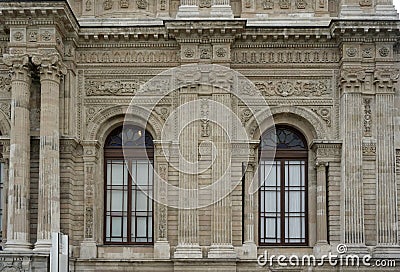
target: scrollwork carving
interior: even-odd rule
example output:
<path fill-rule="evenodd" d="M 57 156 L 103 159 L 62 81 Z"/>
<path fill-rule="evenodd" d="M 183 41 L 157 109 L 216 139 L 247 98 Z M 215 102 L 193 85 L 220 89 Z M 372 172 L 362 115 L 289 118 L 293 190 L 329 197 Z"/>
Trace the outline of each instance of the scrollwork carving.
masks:
<path fill-rule="evenodd" d="M 295 80 L 291 81 L 285 80 L 278 80 L 274 81 L 261 81 L 255 82 L 255 85 L 260 92 L 266 97 L 275 96 L 285 97 L 294 96 L 301 96 L 310 97 L 314 96 L 319 97 L 329 95 L 331 92 L 331 84 L 329 80 Z"/>

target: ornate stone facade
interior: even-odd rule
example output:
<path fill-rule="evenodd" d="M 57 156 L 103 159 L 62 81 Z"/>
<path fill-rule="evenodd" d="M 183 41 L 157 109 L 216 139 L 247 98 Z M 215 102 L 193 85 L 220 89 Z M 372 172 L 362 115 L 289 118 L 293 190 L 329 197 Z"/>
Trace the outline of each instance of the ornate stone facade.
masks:
<path fill-rule="evenodd" d="M 259 269 L 286 269 L 278 266 L 260 268 L 256 258 L 266 250 L 270 255 L 314 254 L 318 257 L 337 250 L 338 244 L 345 244 L 351 254 L 371 254 L 373 259 L 386 257 L 400 262 L 399 226 L 400 188 L 400 98 L 398 82 L 400 64 L 400 22 L 391 1 L 265 0 L 128 0 L 12 1 L 0 1 L 0 85 L 0 142 L 3 148 L 0 160 L 4 167 L 3 214 L 0 259 L 0 271 L 47 271 L 52 232 L 63 232 L 69 236 L 70 271 L 255 271 Z M 162 183 L 153 190 L 160 202 L 154 204 L 153 245 L 110 245 L 105 242 L 105 204 L 104 147 L 107 136 L 113 129 L 122 125 L 133 97 L 139 106 L 132 109 L 135 122 L 148 130 L 154 138 L 154 169 Z M 291 126 L 303 133 L 308 145 L 307 175 L 308 179 L 307 219 L 308 233 L 306 247 L 260 246 L 258 220 L 261 203 L 249 184 L 258 179 L 259 146 L 260 136 L 272 122 Z M 227 184 L 237 177 L 239 181 L 225 197 L 208 206 L 195 209 L 177 209 L 168 205 L 170 200 L 179 197 L 169 191 L 167 184 L 188 190 L 178 198 L 189 207 L 201 202 L 202 195 L 193 192 L 220 178 Z M 197 99 L 201 102 L 198 107 L 199 121 L 190 125 L 185 133 L 179 134 L 179 127 L 191 116 L 186 112 L 172 115 L 180 106 Z M 233 113 L 239 121 L 224 119 L 226 131 L 214 125 L 211 115 L 215 101 Z M 229 145 L 220 142 L 225 132 L 238 136 L 241 127 L 250 136 L 249 144 L 236 140 Z M 199 161 L 199 165 L 189 165 L 199 174 L 181 173 L 176 169 L 187 164 L 186 159 Z M 168 76 L 162 73 L 186 64 L 195 68 Z M 213 159 L 214 149 L 226 150 L 214 158 L 214 167 L 202 168 Z M 223 176 L 221 166 L 233 157 L 227 176 Z M 213 198 L 226 189 L 217 185 L 208 197 Z M 163 132 L 172 134 L 176 140 L 165 141 Z M 209 71 L 207 65 L 229 68 Z M 324 271 L 337 271 L 326 263 Z M 235 77 L 231 71 L 239 72 L 244 77 Z M 218 107 L 217 116 L 225 114 Z M 264 108 L 263 99 L 270 108 Z"/>

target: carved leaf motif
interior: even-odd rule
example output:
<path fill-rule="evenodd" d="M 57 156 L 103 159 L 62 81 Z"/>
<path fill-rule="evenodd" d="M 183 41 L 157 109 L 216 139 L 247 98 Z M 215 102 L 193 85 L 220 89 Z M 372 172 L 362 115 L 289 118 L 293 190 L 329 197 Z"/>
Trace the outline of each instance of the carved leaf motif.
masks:
<path fill-rule="evenodd" d="M 10 92 L 11 88 L 11 81 L 10 77 L 6 76 L 0 76 L 0 91 L 5 92 Z"/>
<path fill-rule="evenodd" d="M 288 81 L 269 81 L 255 82 L 255 85 L 260 92 L 261 92 L 263 96 L 279 96 L 283 97 L 294 96 L 307 96 L 305 97 L 314 96 L 322 96 L 326 95 L 330 93 L 330 85 L 328 80 L 304 80 Z"/>
<path fill-rule="evenodd" d="M 124 95 L 133 95 L 139 90 L 140 86 L 140 81 L 131 81 L 127 82 L 108 80 L 102 80 L 98 81 L 94 80 L 85 80 L 86 92 L 86 96 L 94 96 L 117 95 L 119 96 Z"/>

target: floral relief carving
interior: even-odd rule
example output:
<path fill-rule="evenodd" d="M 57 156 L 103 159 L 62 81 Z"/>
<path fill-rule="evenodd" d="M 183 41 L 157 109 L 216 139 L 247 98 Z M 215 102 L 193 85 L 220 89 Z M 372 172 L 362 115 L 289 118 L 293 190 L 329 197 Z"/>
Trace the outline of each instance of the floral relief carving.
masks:
<path fill-rule="evenodd" d="M 140 9 L 146 9 L 148 4 L 147 0 L 136 0 L 137 7 Z"/>
<path fill-rule="evenodd" d="M 178 57 L 175 51 L 170 50 L 168 51 L 142 50 L 131 50 L 127 51 L 122 51 L 106 52 L 102 51 L 90 52 L 78 52 L 77 62 L 82 63 L 111 63 L 109 62 L 118 63 L 161 63 L 178 62 Z"/>
<path fill-rule="evenodd" d="M 273 0 L 263 0 L 262 3 L 263 8 L 266 9 L 273 9 L 274 5 Z"/>
<path fill-rule="evenodd" d="M 323 119 L 326 123 L 328 127 L 331 127 L 331 112 L 329 108 L 313 108 L 312 111 L 314 112 Z"/>
<path fill-rule="evenodd" d="M 92 238 L 93 236 L 93 208 L 91 207 L 86 207 L 86 227 L 85 232 L 86 238 Z"/>
<path fill-rule="evenodd" d="M 161 0 L 160 3 L 160 9 L 162 10 L 166 10 L 167 5 L 166 1 L 168 0 Z"/>
<path fill-rule="evenodd" d="M 371 47 L 366 47 L 368 48 L 364 48 L 362 52 L 362 57 L 365 58 L 372 58 L 372 51 L 373 51 Z"/>
<path fill-rule="evenodd" d="M 103 6 L 104 10 L 111 10 L 113 5 L 113 1 L 111 0 L 106 0 L 103 2 Z"/>
<path fill-rule="evenodd" d="M 366 98 L 363 100 L 364 104 L 364 136 L 369 137 L 371 136 L 371 125 L 372 121 L 371 104 L 371 98 Z"/>
<path fill-rule="evenodd" d="M 372 5 L 372 0 L 360 0 L 359 2 L 360 6 L 365 7 L 373 6 Z"/>
<path fill-rule="evenodd" d="M 22 41 L 24 37 L 24 34 L 20 31 L 18 31 L 14 33 L 13 36 L 15 41 Z"/>
<path fill-rule="evenodd" d="M 44 31 L 41 35 L 42 40 L 45 41 L 51 41 L 53 35 L 52 34 L 50 31 L 46 30 L 47 31 Z"/>
<path fill-rule="evenodd" d="M 289 9 L 290 7 L 290 0 L 279 0 L 279 5 L 281 9 Z"/>
<path fill-rule="evenodd" d="M 299 9 L 305 9 L 307 5 L 307 4 L 306 0 L 296 0 L 296 7 Z"/>
<path fill-rule="evenodd" d="M 11 88 L 11 80 L 9 76 L 0 76 L 0 92 L 10 92 Z"/>
<path fill-rule="evenodd" d="M 33 30 L 34 31 L 30 31 L 28 35 L 29 37 L 29 41 L 31 42 L 35 42 L 37 41 L 38 33 L 37 31 Z"/>
<path fill-rule="evenodd" d="M 381 57 L 387 57 L 389 55 L 390 51 L 387 47 L 383 47 L 379 49 L 379 53 Z"/>
<path fill-rule="evenodd" d="M 200 0 L 199 3 L 199 7 L 202 8 L 210 8 L 212 3 L 211 4 L 211 0 Z"/>
<path fill-rule="evenodd" d="M 87 0 L 85 4 L 85 10 L 87 11 L 91 11 L 92 9 L 92 4 L 91 0 Z"/>
<path fill-rule="evenodd" d="M 216 53 L 217 57 L 222 58 L 226 56 L 227 52 L 225 48 L 218 48 L 216 51 Z"/>
<path fill-rule="evenodd" d="M 283 97 L 294 96 L 301 96 L 310 97 L 315 96 L 319 97 L 328 95 L 331 92 L 330 87 L 330 80 L 295 80 L 291 81 L 285 80 L 279 80 L 277 81 L 263 81 L 255 82 L 255 85 L 260 92 L 265 96 L 279 96 Z"/>
<path fill-rule="evenodd" d="M 208 99 L 202 99 L 201 104 L 201 117 L 200 122 L 201 120 L 201 136 L 204 137 L 209 137 L 210 135 L 210 128 L 208 114 L 209 114 L 209 110 Z"/>
<path fill-rule="evenodd" d="M 184 55 L 186 58 L 190 58 L 194 57 L 194 56 L 195 53 L 193 49 L 189 48 L 188 48 L 184 50 Z"/>
<path fill-rule="evenodd" d="M 351 47 L 346 49 L 346 53 L 348 57 L 355 57 L 358 51 L 357 48 Z"/>
<path fill-rule="evenodd" d="M 133 95 L 140 89 L 140 85 L 145 82 L 141 82 L 138 80 L 131 81 L 97 80 L 85 80 L 85 87 L 87 96 L 95 96 L 116 95 L 120 96 L 127 95 Z"/>
<path fill-rule="evenodd" d="M 374 143 L 363 143 L 362 148 L 363 155 L 372 156 L 374 156 L 376 153 L 376 144 Z"/>
<path fill-rule="evenodd" d="M 120 0 L 120 8 L 128 8 L 129 6 L 129 1 L 127 0 Z"/>

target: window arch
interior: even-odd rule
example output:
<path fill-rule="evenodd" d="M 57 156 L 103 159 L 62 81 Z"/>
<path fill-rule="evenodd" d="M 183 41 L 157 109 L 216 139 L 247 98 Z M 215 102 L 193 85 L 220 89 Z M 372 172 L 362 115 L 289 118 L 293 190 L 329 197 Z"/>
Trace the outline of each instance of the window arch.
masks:
<path fill-rule="evenodd" d="M 291 127 L 282 125 L 268 130 L 262 134 L 260 144 L 259 152 L 260 156 L 259 165 L 259 176 L 261 185 L 259 191 L 259 241 L 260 245 L 307 245 L 308 240 L 307 185 L 307 171 L 308 149 L 306 140 L 302 133 Z M 275 158 L 271 158 L 269 151 L 276 149 Z"/>
<path fill-rule="evenodd" d="M 104 148 L 105 184 L 105 227 L 104 240 L 106 244 L 153 244 L 153 202 L 151 197 L 153 192 L 153 170 L 154 152 L 153 137 L 144 129 L 137 126 L 125 126 L 114 129 L 107 137 Z M 129 152 L 125 152 L 126 158 L 123 150 Z"/>

